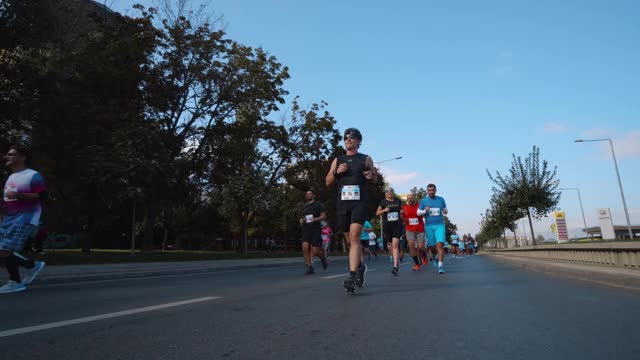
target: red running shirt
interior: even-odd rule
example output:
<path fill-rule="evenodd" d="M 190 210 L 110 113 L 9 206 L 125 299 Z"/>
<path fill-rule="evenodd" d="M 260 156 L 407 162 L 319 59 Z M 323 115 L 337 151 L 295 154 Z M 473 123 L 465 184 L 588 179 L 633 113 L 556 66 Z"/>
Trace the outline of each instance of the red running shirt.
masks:
<path fill-rule="evenodd" d="M 423 217 L 417 215 L 417 211 L 419 208 L 419 203 L 416 203 L 412 206 L 408 204 L 403 205 L 403 218 L 405 223 L 405 227 L 406 231 L 417 232 L 424 232 L 424 226 Z"/>

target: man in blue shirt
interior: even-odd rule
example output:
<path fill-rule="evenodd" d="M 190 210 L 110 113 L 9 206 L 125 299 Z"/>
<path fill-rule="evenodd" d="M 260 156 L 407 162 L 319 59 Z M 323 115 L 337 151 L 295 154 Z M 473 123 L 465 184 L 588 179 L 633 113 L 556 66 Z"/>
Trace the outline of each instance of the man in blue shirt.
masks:
<path fill-rule="evenodd" d="M 448 212 L 444 198 L 436 195 L 436 185 L 430 183 L 427 187 L 427 192 L 428 196 L 420 201 L 419 209 L 417 213 L 420 217 L 424 215 L 425 231 L 429 245 L 433 244 L 437 247 L 438 259 L 438 271 L 440 275 L 445 273 L 443 265 L 444 255 L 444 244 L 446 240 L 446 231 L 444 217 Z"/>

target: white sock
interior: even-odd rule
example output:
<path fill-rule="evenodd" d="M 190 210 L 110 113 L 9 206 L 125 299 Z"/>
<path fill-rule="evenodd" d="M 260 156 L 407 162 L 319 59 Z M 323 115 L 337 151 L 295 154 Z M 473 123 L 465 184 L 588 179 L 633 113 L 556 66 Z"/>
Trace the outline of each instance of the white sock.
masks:
<path fill-rule="evenodd" d="M 443 265 L 443 262 L 439 262 L 438 265 L 440 267 L 444 266 Z"/>

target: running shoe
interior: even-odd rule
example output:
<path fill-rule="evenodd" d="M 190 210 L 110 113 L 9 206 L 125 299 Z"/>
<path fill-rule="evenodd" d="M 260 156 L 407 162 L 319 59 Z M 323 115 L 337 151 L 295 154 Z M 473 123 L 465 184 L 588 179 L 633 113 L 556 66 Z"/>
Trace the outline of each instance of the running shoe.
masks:
<path fill-rule="evenodd" d="M 419 271 L 421 269 L 420 265 L 414 265 L 412 269 L 414 271 Z"/>
<path fill-rule="evenodd" d="M 45 262 L 41 261 L 36 261 L 34 267 L 26 270 L 24 278 L 22 282 L 25 286 L 31 283 L 35 278 L 40 271 L 44 268 L 45 264 Z"/>
<path fill-rule="evenodd" d="M 391 256 L 389 256 L 389 263 L 393 263 L 393 257 Z"/>
<path fill-rule="evenodd" d="M 26 290 L 26 288 L 24 284 L 15 282 L 16 281 L 10 280 L 4 286 L 0 287 L 0 293 L 9 293 L 22 291 Z"/>
<path fill-rule="evenodd" d="M 311 275 L 315 273 L 314 268 L 312 266 L 308 266 L 307 268 L 307 272 L 306 270 L 305 275 Z"/>
<path fill-rule="evenodd" d="M 344 279 L 343 286 L 346 291 L 351 293 L 355 292 L 356 282 L 356 277 L 354 274 L 353 277 L 350 273 L 350 276 L 349 274 L 345 280 Z"/>
<path fill-rule="evenodd" d="M 328 266 L 328 262 L 326 258 L 322 258 L 324 259 L 321 259 L 321 263 L 322 263 L 323 270 L 327 270 Z"/>
<path fill-rule="evenodd" d="M 426 257 L 422 257 L 422 265 L 424 266 L 428 264 L 428 258 Z"/>
<path fill-rule="evenodd" d="M 443 266 L 440 266 L 438 269 L 438 273 L 441 274 L 445 274 L 445 271 Z"/>
<path fill-rule="evenodd" d="M 365 275 L 368 270 L 368 268 L 366 264 L 361 264 L 356 273 L 357 274 L 356 279 L 356 284 L 359 288 L 363 287 L 366 281 L 365 276 Z"/>
<path fill-rule="evenodd" d="M 399 274 L 399 267 L 393 267 L 392 270 L 392 274 L 396 276 L 400 275 Z"/>

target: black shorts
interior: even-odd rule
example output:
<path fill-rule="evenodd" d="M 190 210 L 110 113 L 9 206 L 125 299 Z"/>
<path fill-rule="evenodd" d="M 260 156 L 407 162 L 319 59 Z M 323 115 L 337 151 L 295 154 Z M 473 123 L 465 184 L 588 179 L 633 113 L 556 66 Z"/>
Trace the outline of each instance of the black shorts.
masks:
<path fill-rule="evenodd" d="M 363 201 L 359 201 L 350 205 L 348 201 L 339 202 L 337 209 L 337 219 L 338 231 L 345 233 L 350 231 L 350 225 L 354 223 L 364 225 L 368 218 L 368 214 L 367 203 Z"/>
<path fill-rule="evenodd" d="M 369 244 L 368 246 L 369 240 L 361 240 L 361 246 L 363 250 L 368 248 Z"/>
<path fill-rule="evenodd" d="M 455 243 L 456 244 L 452 244 L 452 245 L 454 248 L 458 248 L 459 246 L 459 244 Z"/>
<path fill-rule="evenodd" d="M 399 222 L 388 222 L 383 224 L 383 238 L 386 242 L 390 243 L 394 237 L 400 239 L 402 235 L 402 229 L 403 231 L 402 224 Z"/>
<path fill-rule="evenodd" d="M 303 242 L 307 242 L 311 244 L 311 246 L 316 247 L 322 247 L 322 240 L 321 231 L 303 231 L 302 240 Z"/>

